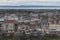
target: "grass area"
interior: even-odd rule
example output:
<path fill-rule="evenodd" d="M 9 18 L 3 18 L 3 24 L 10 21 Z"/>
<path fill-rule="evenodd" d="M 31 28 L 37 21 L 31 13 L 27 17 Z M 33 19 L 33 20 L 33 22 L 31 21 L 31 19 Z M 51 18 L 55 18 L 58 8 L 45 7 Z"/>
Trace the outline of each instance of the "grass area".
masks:
<path fill-rule="evenodd" d="M 43 39 L 46 40 L 60 40 L 60 36 L 44 36 Z"/>
<path fill-rule="evenodd" d="M 20 40 L 20 37 L 2 37 L 1 35 L 0 40 Z"/>
<path fill-rule="evenodd" d="M 40 37 L 40 39 L 38 40 L 60 40 L 60 36 L 44 36 Z M 0 40 L 21 40 L 21 37 L 13 36 L 15 37 L 2 37 L 1 35 Z M 32 40 L 33 40 L 33 39 L 32 38 Z"/>

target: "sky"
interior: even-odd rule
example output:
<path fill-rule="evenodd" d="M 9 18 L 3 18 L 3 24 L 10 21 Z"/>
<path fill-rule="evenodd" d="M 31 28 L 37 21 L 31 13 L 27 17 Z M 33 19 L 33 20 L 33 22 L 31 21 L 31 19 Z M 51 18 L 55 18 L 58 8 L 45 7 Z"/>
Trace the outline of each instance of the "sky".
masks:
<path fill-rule="evenodd" d="M 12 5 L 10 6 L 18 5 L 16 6 L 23 5 L 60 5 L 59 2 L 60 4 L 60 0 L 0 0 L 0 6 L 3 5 Z"/>

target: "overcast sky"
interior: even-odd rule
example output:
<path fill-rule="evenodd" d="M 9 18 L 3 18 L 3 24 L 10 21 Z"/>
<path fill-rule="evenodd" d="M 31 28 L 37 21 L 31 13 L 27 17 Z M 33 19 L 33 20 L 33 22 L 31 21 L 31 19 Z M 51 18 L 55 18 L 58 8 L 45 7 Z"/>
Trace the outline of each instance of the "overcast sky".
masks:
<path fill-rule="evenodd" d="M 54 2 L 54 5 L 59 5 L 60 2 L 60 0 L 0 0 L 0 5 L 25 5 L 26 4 L 28 5 L 28 4 L 32 4 L 33 5 L 33 4 L 37 4 L 38 6 L 39 4 L 36 3 L 44 3 L 42 5 L 46 4 L 46 5 L 49 5 L 50 4 L 50 5 L 53 5 Z M 49 3 L 49 2 L 51 2 Z M 51 3 L 51 4 L 50 3 Z"/>

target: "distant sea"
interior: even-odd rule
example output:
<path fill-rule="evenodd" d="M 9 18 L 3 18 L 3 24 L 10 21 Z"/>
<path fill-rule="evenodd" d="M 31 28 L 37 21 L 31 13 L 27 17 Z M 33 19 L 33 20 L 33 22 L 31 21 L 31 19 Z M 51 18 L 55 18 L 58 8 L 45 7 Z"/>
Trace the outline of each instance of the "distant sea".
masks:
<path fill-rule="evenodd" d="M 44 6 L 36 5 L 38 6 L 34 5 L 32 6 L 30 5 L 31 6 L 27 5 L 23 6 L 24 5 L 20 6 L 0 6 L 0 9 L 60 9 L 60 6 Z"/>

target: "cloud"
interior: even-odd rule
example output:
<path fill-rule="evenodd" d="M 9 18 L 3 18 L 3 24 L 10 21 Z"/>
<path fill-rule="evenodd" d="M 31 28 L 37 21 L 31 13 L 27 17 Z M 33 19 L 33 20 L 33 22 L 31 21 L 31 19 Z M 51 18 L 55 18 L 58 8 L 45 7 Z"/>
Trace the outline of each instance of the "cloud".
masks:
<path fill-rule="evenodd" d="M 15 5 L 19 5 L 30 4 L 36 4 L 42 2 L 43 4 L 42 5 L 45 3 L 50 2 L 54 3 L 52 2 L 60 3 L 60 0 L 0 0 L 0 5 L 13 5 L 11 6 Z M 46 5 L 48 5 L 47 3 Z"/>

